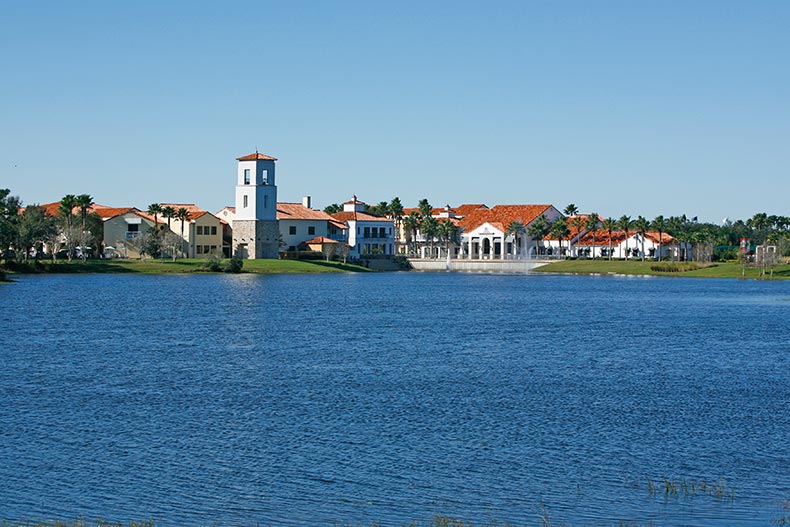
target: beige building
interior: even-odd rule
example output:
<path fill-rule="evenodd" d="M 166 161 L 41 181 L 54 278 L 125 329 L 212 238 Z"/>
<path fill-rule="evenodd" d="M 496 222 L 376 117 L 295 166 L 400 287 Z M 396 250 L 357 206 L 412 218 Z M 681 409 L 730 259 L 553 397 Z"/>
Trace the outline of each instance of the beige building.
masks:
<path fill-rule="evenodd" d="M 103 233 L 104 255 L 109 256 L 119 256 L 129 258 L 140 258 L 142 236 L 154 227 L 154 221 L 139 210 L 133 207 L 119 208 L 94 206 L 93 210 L 103 219 Z"/>
<path fill-rule="evenodd" d="M 162 203 L 162 207 L 171 207 L 176 210 L 183 208 L 189 212 L 189 221 L 183 221 L 176 219 L 170 219 L 170 230 L 183 239 L 182 246 L 182 251 L 185 256 L 191 258 L 199 258 L 214 254 L 222 255 L 223 237 L 223 225 L 219 218 L 194 204 Z M 159 222 L 167 225 L 167 219 L 160 218 Z"/>

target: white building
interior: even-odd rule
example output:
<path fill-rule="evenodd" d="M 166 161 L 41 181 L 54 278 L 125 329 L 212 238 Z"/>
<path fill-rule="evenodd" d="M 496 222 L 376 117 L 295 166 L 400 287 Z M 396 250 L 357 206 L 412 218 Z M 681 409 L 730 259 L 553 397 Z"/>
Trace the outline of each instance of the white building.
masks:
<path fill-rule="evenodd" d="M 232 222 L 233 237 L 232 242 L 232 254 L 244 259 L 278 258 L 279 244 L 279 235 L 276 216 L 277 194 L 275 175 L 275 164 L 276 158 L 256 152 L 252 154 L 237 158 L 238 164 L 236 192 L 235 217 Z"/>
<path fill-rule="evenodd" d="M 472 212 L 458 222 L 462 229 L 461 238 L 461 247 L 457 257 L 467 259 L 481 259 L 485 260 L 498 259 L 515 259 L 535 257 L 537 248 L 541 246 L 543 240 L 534 241 L 528 233 L 530 225 L 542 215 L 548 222 L 552 222 L 563 215 L 552 205 L 497 205 L 490 209 L 480 209 Z M 508 232 L 510 225 L 514 222 L 519 222 L 524 228 L 524 232 L 518 235 Z"/>
<path fill-rule="evenodd" d="M 395 241 L 394 224 L 391 219 L 371 215 L 365 212 L 366 204 L 353 196 L 352 200 L 345 202 L 343 211 L 331 215 L 339 223 L 345 224 L 347 231 L 347 243 L 350 247 L 350 256 L 359 258 L 374 255 L 391 256 L 395 254 Z"/>
<path fill-rule="evenodd" d="M 283 202 L 277 203 L 277 217 L 282 244 L 281 249 L 288 251 L 296 251 L 301 243 L 319 237 L 330 237 L 330 223 L 334 223 L 334 218 L 325 212 L 312 209 L 310 196 L 305 196 L 301 203 L 287 203 Z"/>

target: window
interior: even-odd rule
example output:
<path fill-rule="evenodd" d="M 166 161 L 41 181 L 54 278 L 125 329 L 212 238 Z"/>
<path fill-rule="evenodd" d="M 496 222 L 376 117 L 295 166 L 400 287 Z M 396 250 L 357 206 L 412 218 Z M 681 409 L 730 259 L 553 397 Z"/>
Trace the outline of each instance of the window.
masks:
<path fill-rule="evenodd" d="M 217 227 L 215 226 L 211 226 L 211 235 L 216 235 L 217 233 Z"/>
<path fill-rule="evenodd" d="M 245 185 L 249 185 L 250 183 L 250 169 L 244 169 L 244 183 Z"/>
<path fill-rule="evenodd" d="M 128 224 L 127 227 L 127 232 L 138 232 L 139 230 L 139 224 Z"/>
<path fill-rule="evenodd" d="M 268 204 L 268 196 L 264 196 L 264 208 L 267 208 Z"/>
<path fill-rule="evenodd" d="M 245 195 L 243 197 L 243 208 L 247 208 L 248 206 L 248 197 L 249 196 Z"/>
<path fill-rule="evenodd" d="M 289 226 L 289 235 L 295 235 L 296 233 L 296 226 Z"/>
<path fill-rule="evenodd" d="M 203 250 L 202 252 L 203 246 L 197 244 L 196 249 L 197 254 L 203 254 Z"/>
<path fill-rule="evenodd" d="M 369 238 L 370 236 L 370 228 L 368 227 L 364 227 L 364 236 L 365 238 Z"/>
<path fill-rule="evenodd" d="M 210 250 L 210 247 L 208 245 L 204 245 L 203 247 L 204 251 L 204 254 L 209 254 Z"/>
<path fill-rule="evenodd" d="M 197 226 L 196 229 L 196 234 L 199 235 L 203 235 L 203 226 Z"/>
<path fill-rule="evenodd" d="M 315 227 L 313 226 L 309 226 L 308 229 L 308 234 L 311 235 L 315 235 Z"/>
<path fill-rule="evenodd" d="M 263 185 L 267 185 L 268 183 L 268 170 L 264 169 L 261 173 L 261 180 Z"/>
<path fill-rule="evenodd" d="M 217 246 L 215 245 L 211 245 L 210 247 L 210 251 L 212 254 L 216 253 L 217 249 Z"/>

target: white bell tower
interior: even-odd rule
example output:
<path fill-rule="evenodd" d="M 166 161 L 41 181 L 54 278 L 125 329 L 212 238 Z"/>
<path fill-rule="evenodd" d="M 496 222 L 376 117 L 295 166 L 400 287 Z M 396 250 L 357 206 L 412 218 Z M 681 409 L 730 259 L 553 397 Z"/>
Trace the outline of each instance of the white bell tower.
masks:
<path fill-rule="evenodd" d="M 277 197 L 277 188 L 275 182 L 275 158 L 256 151 L 252 154 L 237 158 L 238 168 L 235 201 L 236 214 L 232 223 L 233 237 L 232 255 L 245 259 L 278 258 L 279 240 L 279 232 L 276 215 Z"/>

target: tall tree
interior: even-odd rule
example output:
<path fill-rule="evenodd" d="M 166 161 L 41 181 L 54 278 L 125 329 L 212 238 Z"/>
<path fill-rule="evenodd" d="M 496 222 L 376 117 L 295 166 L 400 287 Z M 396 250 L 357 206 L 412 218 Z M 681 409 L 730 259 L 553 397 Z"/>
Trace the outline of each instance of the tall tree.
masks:
<path fill-rule="evenodd" d="M 593 259 L 595 259 L 596 237 L 596 232 L 598 228 L 600 222 L 600 218 L 597 213 L 593 212 L 586 217 L 584 228 L 592 235 L 592 247 L 591 254 Z"/>
<path fill-rule="evenodd" d="M 645 259 L 645 249 L 644 251 L 646 233 L 650 225 L 649 221 L 645 218 L 643 216 L 639 215 L 636 220 L 633 221 L 633 227 L 636 232 L 640 235 L 641 241 L 641 260 L 644 261 Z"/>
<path fill-rule="evenodd" d="M 578 208 L 575 204 L 571 203 L 567 205 L 563 211 L 564 214 L 569 217 L 578 214 Z"/>
<path fill-rule="evenodd" d="M 559 240 L 559 251 L 561 257 L 562 255 L 562 241 L 569 235 L 570 231 L 567 224 L 567 220 L 563 217 L 558 217 L 552 224 L 550 230 L 551 235 Z"/>
<path fill-rule="evenodd" d="M 432 207 L 430 203 L 427 198 L 423 198 L 418 202 L 418 206 L 419 212 L 422 218 L 426 218 L 432 216 Z"/>
<path fill-rule="evenodd" d="M 82 194 L 77 196 L 76 197 L 76 205 L 79 209 L 79 213 L 81 222 L 81 259 L 85 262 L 87 258 L 87 243 L 88 233 L 86 223 L 89 208 L 94 204 L 93 199 L 89 194 Z"/>
<path fill-rule="evenodd" d="M 168 230 L 171 230 L 171 220 L 175 218 L 176 214 L 176 209 L 173 207 L 168 205 L 161 208 L 161 214 L 165 219 L 166 217 Z"/>
<path fill-rule="evenodd" d="M 77 205 L 77 196 L 70 194 L 68 194 L 61 199 L 57 212 L 60 217 L 63 218 L 65 226 L 64 234 L 67 250 L 67 256 L 68 262 L 72 260 L 74 248 L 73 212 L 73 210 Z"/>
<path fill-rule="evenodd" d="M 43 244 L 56 235 L 58 230 L 56 219 L 46 215 L 45 210 L 41 207 L 36 205 L 32 205 L 25 208 L 19 217 L 15 247 L 21 254 L 22 258 L 26 261 L 34 248 L 37 260 L 43 252 Z M 17 258 L 21 255 L 17 253 Z"/>
<path fill-rule="evenodd" d="M 526 233 L 526 229 L 522 222 L 515 220 L 508 225 L 506 232 L 506 236 L 513 236 L 513 252 L 514 257 L 520 256 L 520 250 L 521 240 L 525 233 Z"/>
<path fill-rule="evenodd" d="M 339 204 L 335 203 L 329 205 L 324 208 L 324 212 L 331 215 L 339 212 L 343 211 L 343 207 Z"/>
<path fill-rule="evenodd" d="M 527 234 L 535 241 L 535 253 L 536 259 L 539 255 L 539 248 L 538 243 L 542 241 L 550 231 L 550 225 L 545 215 L 541 214 L 540 216 L 531 222 L 527 230 Z"/>
<path fill-rule="evenodd" d="M 603 229 L 607 231 L 608 237 L 608 259 L 611 260 L 612 259 L 613 247 L 612 241 L 613 233 L 617 228 L 617 221 L 610 217 L 603 220 L 602 225 Z"/>
<path fill-rule="evenodd" d="M 395 232 L 398 238 L 398 242 L 400 242 L 401 235 L 406 233 L 401 232 L 403 231 L 402 222 L 404 209 L 400 199 L 396 195 L 391 201 L 388 208 L 394 223 Z"/>
<path fill-rule="evenodd" d="M 651 223 L 651 228 L 658 232 L 659 240 L 658 257 L 658 261 L 661 261 L 662 256 L 663 242 L 663 235 L 666 230 L 667 226 L 666 222 L 663 216 L 659 214 Z"/>
<path fill-rule="evenodd" d="M 434 251 L 435 239 L 439 232 L 439 223 L 435 217 L 429 216 L 423 218 L 420 224 L 420 230 L 423 236 L 430 246 L 430 258 L 434 258 Z"/>
<path fill-rule="evenodd" d="M 416 252 L 416 244 L 417 230 L 419 229 L 420 221 L 419 215 L 416 211 L 412 211 L 411 213 L 403 218 L 403 225 L 404 231 L 407 237 L 407 245 L 410 245 L 410 254 L 414 255 Z"/>
<path fill-rule="evenodd" d="M 184 207 L 180 207 L 176 212 L 175 218 L 181 222 L 180 229 L 181 238 L 182 254 L 183 256 L 183 248 L 185 243 L 184 232 L 186 223 L 190 221 L 190 215 L 188 210 Z"/>
<path fill-rule="evenodd" d="M 438 224 L 438 234 L 440 238 L 444 243 L 445 253 L 448 259 L 450 258 L 450 247 L 455 245 L 457 242 L 457 228 L 450 219 L 445 219 Z"/>
<path fill-rule="evenodd" d="M 632 221 L 630 217 L 626 215 L 622 215 L 617 221 L 617 227 L 624 232 L 625 236 L 625 259 L 628 260 L 629 258 L 629 254 L 628 241 L 630 234 L 630 228 L 632 224 Z"/>
<path fill-rule="evenodd" d="M 162 213 L 162 206 L 158 203 L 153 203 L 148 206 L 147 213 L 154 217 L 155 225 L 155 231 L 158 235 L 158 215 Z"/>
<path fill-rule="evenodd" d="M 578 215 L 574 215 L 569 218 L 568 223 L 569 227 L 573 230 L 570 234 L 568 241 L 569 243 L 569 256 L 573 256 L 573 245 L 572 247 L 573 238 L 581 234 L 581 232 L 584 227 L 584 218 Z"/>
<path fill-rule="evenodd" d="M 10 189 L 0 189 L 0 259 L 7 259 L 9 253 L 8 250 L 13 243 L 16 235 L 19 212 L 21 205 L 20 197 L 10 196 Z"/>

